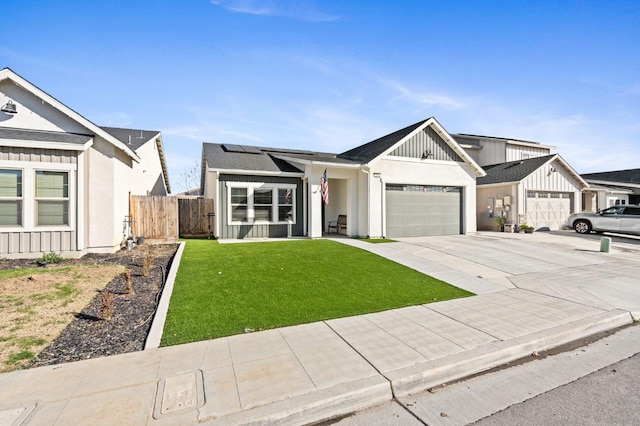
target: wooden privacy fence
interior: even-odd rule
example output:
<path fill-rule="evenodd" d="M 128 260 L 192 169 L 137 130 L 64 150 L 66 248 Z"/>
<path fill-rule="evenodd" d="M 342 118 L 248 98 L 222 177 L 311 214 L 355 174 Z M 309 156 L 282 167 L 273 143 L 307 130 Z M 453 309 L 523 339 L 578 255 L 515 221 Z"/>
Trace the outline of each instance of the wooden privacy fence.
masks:
<path fill-rule="evenodd" d="M 130 196 L 130 217 L 133 235 L 135 237 L 143 237 L 151 242 L 159 242 L 176 241 L 179 237 L 214 236 L 214 199 L 181 199 L 171 196 Z"/>
<path fill-rule="evenodd" d="M 160 196 L 130 196 L 130 218 L 132 222 L 132 231 L 134 237 L 143 237 L 147 240 L 156 241 L 177 241 L 179 234 L 179 215 L 178 200 L 176 197 Z"/>
<path fill-rule="evenodd" d="M 196 199 L 178 199 L 179 211 L 179 231 L 180 237 L 192 237 L 201 236 L 214 235 L 214 199 L 205 199 L 200 198 Z"/>

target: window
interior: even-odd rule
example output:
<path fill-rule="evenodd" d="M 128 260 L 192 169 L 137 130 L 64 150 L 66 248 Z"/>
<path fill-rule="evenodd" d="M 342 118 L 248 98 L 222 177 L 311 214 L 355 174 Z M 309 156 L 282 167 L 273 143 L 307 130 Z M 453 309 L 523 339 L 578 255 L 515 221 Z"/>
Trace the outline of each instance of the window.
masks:
<path fill-rule="evenodd" d="M 22 226 L 22 170 L 0 170 L 0 226 Z"/>
<path fill-rule="evenodd" d="M 228 214 L 228 225 L 234 225 L 243 223 L 276 224 L 296 223 L 295 213 L 296 207 L 296 185 L 279 183 L 227 182 L 229 193 L 227 208 Z"/>
<path fill-rule="evenodd" d="M 273 190 L 270 188 L 255 188 L 254 191 L 254 221 L 265 221 L 272 222 L 273 204 Z"/>
<path fill-rule="evenodd" d="M 231 188 L 230 204 L 231 202 L 231 220 L 235 222 L 246 222 L 248 219 L 248 205 L 247 188 Z"/>
<path fill-rule="evenodd" d="M 36 223 L 38 226 L 51 225 L 69 225 L 69 197 L 68 172 L 40 171 L 36 171 L 36 212 L 37 219 Z"/>
<path fill-rule="evenodd" d="M 293 221 L 293 188 L 279 188 L 278 191 L 278 222 Z"/>

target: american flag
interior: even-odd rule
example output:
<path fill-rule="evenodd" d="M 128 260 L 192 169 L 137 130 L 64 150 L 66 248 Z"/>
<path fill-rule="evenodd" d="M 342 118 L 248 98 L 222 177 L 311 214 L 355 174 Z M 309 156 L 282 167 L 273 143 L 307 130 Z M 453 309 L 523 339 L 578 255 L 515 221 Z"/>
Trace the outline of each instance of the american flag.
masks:
<path fill-rule="evenodd" d="M 328 205 L 329 201 L 329 193 L 327 177 L 327 170 L 325 169 L 320 181 L 322 199 L 325 205 Z"/>
<path fill-rule="evenodd" d="M 291 200 L 291 196 L 292 192 L 291 188 L 288 188 L 286 191 L 284 203 L 287 204 L 289 204 Z"/>

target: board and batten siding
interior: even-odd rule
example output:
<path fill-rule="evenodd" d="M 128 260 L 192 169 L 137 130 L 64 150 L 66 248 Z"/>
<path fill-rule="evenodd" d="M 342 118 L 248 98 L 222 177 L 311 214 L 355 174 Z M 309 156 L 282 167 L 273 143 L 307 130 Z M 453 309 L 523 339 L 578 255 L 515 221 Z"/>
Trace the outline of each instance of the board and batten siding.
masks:
<path fill-rule="evenodd" d="M 580 184 L 566 172 L 564 168 L 555 162 L 553 163 L 544 165 L 523 180 L 524 188 L 527 190 L 541 190 L 553 192 L 581 192 Z M 552 166 L 555 171 L 552 171 Z"/>
<path fill-rule="evenodd" d="M 40 232 L 36 231 L 24 232 L 0 232 L 0 253 L 9 255 L 14 254 L 42 253 L 55 252 L 57 253 L 76 250 L 76 233 L 74 229 L 69 231 L 50 231 Z"/>
<path fill-rule="evenodd" d="M 287 237 L 289 232 L 289 225 L 285 224 L 255 224 L 229 225 L 228 214 L 228 205 L 229 189 L 226 184 L 232 182 L 292 184 L 296 185 L 295 197 L 296 219 L 296 223 L 291 226 L 291 236 L 303 236 L 304 232 L 303 227 L 303 184 L 302 179 L 294 177 L 259 176 L 247 175 L 227 175 L 221 174 L 218 183 L 220 206 L 219 212 L 220 214 L 218 237 L 224 239 L 261 238 L 270 238 Z"/>
<path fill-rule="evenodd" d="M 14 147 L 0 146 L 0 160 L 5 161 L 36 162 L 63 164 L 77 164 L 77 151 L 69 151 L 49 149 L 42 149 L 18 147 Z"/>
<path fill-rule="evenodd" d="M 506 162 L 523 160 L 524 159 L 539 157 L 549 155 L 551 151 L 547 148 L 538 148 L 526 146 L 514 145 L 506 145 Z"/>
<path fill-rule="evenodd" d="M 55 252 L 77 251 L 76 223 L 72 223 L 70 228 L 58 231 L 41 231 L 35 230 L 2 232 L 0 227 L 0 255 L 22 255 Z M 78 160 L 76 151 L 67 151 L 63 150 L 0 146 L 0 161 L 7 167 L 12 167 L 11 162 L 16 162 L 15 167 L 20 168 L 22 163 L 38 163 L 38 168 L 46 169 L 46 163 L 55 164 L 64 164 L 77 165 Z M 76 182 L 69 181 L 69 185 L 76 185 Z M 70 205 L 68 209 L 75 209 L 75 205 Z"/>
<path fill-rule="evenodd" d="M 394 156 L 412 158 L 436 160 L 442 161 L 463 162 L 462 158 L 458 154 L 430 127 L 426 127 L 424 130 L 419 132 L 389 154 L 389 155 Z"/>

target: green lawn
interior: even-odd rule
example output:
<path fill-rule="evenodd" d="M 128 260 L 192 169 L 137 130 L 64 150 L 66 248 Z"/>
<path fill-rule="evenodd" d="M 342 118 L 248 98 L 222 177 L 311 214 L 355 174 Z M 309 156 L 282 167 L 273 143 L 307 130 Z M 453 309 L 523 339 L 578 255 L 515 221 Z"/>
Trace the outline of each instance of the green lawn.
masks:
<path fill-rule="evenodd" d="M 259 330 L 374 312 L 400 307 L 470 296 L 470 293 L 366 251 L 329 240 L 307 240 L 276 242 L 221 244 L 213 240 L 188 240 L 182 257 L 171 300 L 162 340 L 163 346 L 202 340 L 243 333 L 246 329 Z"/>

